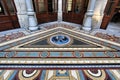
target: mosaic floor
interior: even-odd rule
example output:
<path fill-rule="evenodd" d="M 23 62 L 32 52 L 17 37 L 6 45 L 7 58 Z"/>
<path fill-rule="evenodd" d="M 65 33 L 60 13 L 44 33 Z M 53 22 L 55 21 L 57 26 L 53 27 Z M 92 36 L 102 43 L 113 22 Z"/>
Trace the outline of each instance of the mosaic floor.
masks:
<path fill-rule="evenodd" d="M 1 74 L 0 77 L 1 80 L 119 80 L 120 78 L 118 74 L 120 74 L 120 70 L 116 70 L 112 69 L 111 70 L 107 69 L 103 70 L 105 69 L 91 69 L 87 70 L 89 69 L 79 70 L 64 70 L 66 69 L 58 70 L 47 70 L 41 69 L 43 70 L 1 70 L 0 73 Z"/>
<path fill-rule="evenodd" d="M 49 25 L 50 24 L 48 24 L 44 26 L 42 24 L 41 30 L 35 32 L 31 32 L 27 31 L 25 32 L 21 31 L 3 36 L 4 37 L 0 37 L 1 42 L 0 45 L 0 80 L 120 80 L 119 73 L 120 75 L 120 48 L 119 37 L 109 35 L 105 35 L 102 33 L 96 33 L 95 36 L 89 34 L 79 30 L 79 26 L 74 24 L 74 25 L 64 24 L 66 23 L 60 24 L 55 24 L 57 23 Z"/>
<path fill-rule="evenodd" d="M 60 27 L 51 28 L 46 30 L 41 31 L 37 31 L 37 33 L 32 34 L 16 39 L 5 42 L 0 44 L 1 47 L 0 48 L 1 51 L 0 58 L 1 56 L 0 61 L 1 65 L 0 68 L 18 68 L 22 66 L 16 64 L 25 64 L 24 66 L 25 68 L 31 66 L 35 68 L 43 68 L 44 64 L 43 66 L 44 63 L 46 68 L 50 67 L 46 64 L 50 64 L 52 66 L 54 63 L 53 68 L 59 67 L 57 68 L 65 68 L 66 66 L 66 64 L 68 64 L 67 67 L 72 68 L 72 65 L 69 64 L 76 64 L 77 67 L 75 68 L 81 68 L 85 67 L 85 65 L 89 66 L 88 68 L 94 67 L 94 65 L 89 65 L 92 64 L 100 64 L 96 67 L 100 68 L 101 66 L 105 68 L 118 68 L 120 67 L 119 62 L 120 64 L 119 56 L 120 58 L 120 44 L 112 41 L 110 41 L 103 39 L 90 35 L 83 33 L 78 32 L 65 27 L 65 28 L 60 26 Z M 60 43 L 64 43 L 67 39 L 68 41 L 68 43 L 64 45 Z M 35 66 L 34 65 L 31 64 L 40 64 Z M 59 35 L 65 35 L 63 36 L 59 37 L 61 36 Z M 8 64 L 12 64 L 8 66 L 7 67 Z M 13 65 L 17 65 L 16 67 Z M 66 35 L 67 37 L 67 38 L 65 37 Z M 25 65 L 28 64 L 30 65 Z M 59 65 L 62 64 L 64 65 Z M 23 59 L 24 57 L 24 61 Z M 74 62 L 73 60 L 74 58 Z"/>
<path fill-rule="evenodd" d="M 1 50 L 8 51 L 19 51 L 17 52 L 22 51 L 29 51 L 27 52 L 32 51 L 68 51 L 66 52 L 71 51 L 94 51 L 92 52 L 99 51 L 116 51 L 116 53 L 119 49 L 119 44 L 102 39 L 89 35 L 82 33 L 78 33 L 75 31 L 65 28 L 61 27 L 57 27 L 57 28 L 45 30 L 46 31 L 39 32 L 35 34 L 33 34 L 20 38 L 17 39 L 12 41 L 7 42 L 6 44 L 10 44 L 9 46 L 7 45 L 2 48 L 1 49 Z M 71 40 L 70 43 L 64 46 L 56 46 L 53 44 L 51 44 L 50 39 L 51 36 L 57 35 L 59 34 L 69 36 Z M 5 45 L 3 44 L 5 43 L 1 44 L 1 45 Z M 3 48 L 8 48 L 6 49 Z"/>
<path fill-rule="evenodd" d="M 0 36 L 0 43 L 5 42 L 10 40 L 17 39 L 17 38 L 25 36 L 26 35 L 22 32 L 15 32 L 17 33 L 13 33 L 5 35 Z"/>
<path fill-rule="evenodd" d="M 113 35 L 111 35 L 100 33 L 99 32 L 95 34 L 95 36 L 101 38 L 115 42 L 120 43 L 120 37 L 117 37 Z"/>

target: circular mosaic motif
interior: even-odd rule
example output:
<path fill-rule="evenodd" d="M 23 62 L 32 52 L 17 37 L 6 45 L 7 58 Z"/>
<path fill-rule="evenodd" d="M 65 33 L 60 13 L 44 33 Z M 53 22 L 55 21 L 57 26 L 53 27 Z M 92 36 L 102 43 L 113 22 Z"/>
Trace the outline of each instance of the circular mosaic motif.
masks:
<path fill-rule="evenodd" d="M 40 56 L 43 57 L 47 57 L 49 55 L 48 52 L 44 51 L 46 52 L 42 52 Z"/>
<path fill-rule="evenodd" d="M 75 51 L 74 54 L 75 57 L 82 57 L 82 56 L 79 51 Z"/>
<path fill-rule="evenodd" d="M 50 38 L 50 43 L 51 43 L 57 46 L 63 46 L 69 44 L 71 42 L 71 38 L 69 36 L 61 34 L 56 35 L 52 36 Z"/>
<path fill-rule="evenodd" d="M 87 70 L 89 74 L 95 77 L 100 77 L 102 73 L 100 70 Z"/>
<path fill-rule="evenodd" d="M 115 57 L 116 55 L 114 53 L 110 52 L 105 52 L 105 54 L 109 57 Z"/>
<path fill-rule="evenodd" d="M 36 75 L 37 70 L 23 70 L 23 76 L 27 78 L 32 77 L 35 73 Z"/>
<path fill-rule="evenodd" d="M 6 57 L 14 57 L 15 53 L 13 52 L 8 52 L 7 54 L 6 52 Z"/>
<path fill-rule="evenodd" d="M 104 70 L 101 70 L 97 69 L 99 70 L 95 69 L 91 69 L 89 70 L 84 70 L 85 75 L 90 79 L 93 80 L 104 80 L 108 77 L 107 76 Z"/>
<path fill-rule="evenodd" d="M 21 80 L 35 80 L 40 76 L 40 72 L 42 71 L 39 70 L 20 70 L 17 76 L 18 79 Z"/>

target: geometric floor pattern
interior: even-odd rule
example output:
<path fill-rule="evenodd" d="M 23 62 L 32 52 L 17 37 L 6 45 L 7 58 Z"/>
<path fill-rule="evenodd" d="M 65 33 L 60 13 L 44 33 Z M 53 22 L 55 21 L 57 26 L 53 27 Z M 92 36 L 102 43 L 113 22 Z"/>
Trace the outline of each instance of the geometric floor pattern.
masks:
<path fill-rule="evenodd" d="M 54 28 L 42 31 L 32 34 L 19 38 L 5 42 L 1 43 L 0 46 L 0 68 L 5 68 L 3 69 L 14 68 L 16 69 L 21 68 L 39 68 L 68 68 L 83 68 L 83 67 L 87 68 L 91 68 L 95 67 L 100 68 L 100 67 L 105 68 L 119 68 L 120 66 L 120 58 L 119 60 L 120 54 L 120 44 L 115 42 L 110 41 L 103 39 L 90 35 L 66 28 L 62 27 L 56 27 Z M 64 36 L 65 37 L 56 36 L 59 35 L 64 35 L 69 36 L 69 40 Z M 60 44 L 65 42 L 68 40 L 68 43 L 64 45 L 62 45 Z M 50 37 L 54 37 L 54 39 L 53 39 Z M 55 43 L 58 43 L 57 46 Z M 54 43 L 51 42 L 53 40 Z M 48 66 L 50 65 L 51 67 Z"/>
<path fill-rule="evenodd" d="M 105 69 L 92 69 L 76 70 L 64 70 L 66 69 L 59 70 L 61 69 L 57 70 L 34 70 L 30 69 L 32 70 L 6 70 L 8 71 L 2 70 L 1 69 L 0 74 L 4 76 L 0 76 L 1 80 L 3 79 L 6 80 L 119 80 L 120 78 L 118 74 L 119 72 L 120 74 L 120 70 L 116 70 L 112 69 L 111 70 Z"/>
<path fill-rule="evenodd" d="M 119 44 L 115 43 L 116 42 L 109 41 L 99 38 L 89 35 L 81 33 L 78 33 L 69 29 L 59 27 L 57 28 L 53 28 L 55 29 L 48 30 L 38 33 L 30 35 L 20 38 L 16 39 L 17 40 L 12 40 L 5 43 L 1 44 L 1 48 L 0 49 L 4 51 L 12 51 L 10 52 L 17 51 L 15 52 L 23 51 L 21 52 L 25 51 L 27 52 L 34 51 L 68 51 L 66 52 L 73 51 L 93 51 L 91 52 L 100 51 L 115 51 L 115 52 L 119 50 Z M 68 44 L 63 46 L 58 46 L 57 44 L 57 46 L 51 43 L 51 41 L 49 37 L 52 36 L 56 35 L 59 34 L 70 36 L 70 40 Z"/>
<path fill-rule="evenodd" d="M 56 27 L 55 25 L 52 27 L 46 26 L 46 30 L 44 26 L 44 31 L 38 31 L 35 33 L 28 35 L 20 34 L 20 38 L 14 38 L 14 40 L 10 39 L 12 40 L 7 39 L 7 43 L 3 41 L 0 45 L 0 80 L 120 80 L 119 73 L 120 75 L 120 44 L 115 42 L 109 37 L 107 37 L 111 39 L 110 41 L 100 38 L 87 34 L 75 30 L 74 31 L 72 26 L 68 28 L 69 27 L 65 25 L 59 26 Z M 61 44 L 63 43 L 67 43 L 65 45 Z M 60 35 L 66 35 L 64 36 L 60 37 L 62 36 Z"/>
<path fill-rule="evenodd" d="M 0 52 L 0 58 L 22 58 L 20 57 L 27 58 L 56 58 L 54 57 L 61 58 L 96 58 L 94 57 L 99 58 L 119 58 L 120 56 L 120 52 L 108 51 L 94 52 L 90 52 L 76 51 L 66 52 L 68 51 L 64 52 L 66 51 L 62 52 L 53 51 L 55 52 L 45 51 L 41 52 L 43 51 L 39 52 Z"/>

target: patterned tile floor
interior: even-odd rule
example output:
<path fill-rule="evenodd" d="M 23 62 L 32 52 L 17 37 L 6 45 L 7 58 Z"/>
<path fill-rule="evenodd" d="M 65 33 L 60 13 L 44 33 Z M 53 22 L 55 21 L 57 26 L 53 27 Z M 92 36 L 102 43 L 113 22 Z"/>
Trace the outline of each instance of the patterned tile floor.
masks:
<path fill-rule="evenodd" d="M 95 36 L 103 39 L 110 40 L 111 41 L 120 43 L 120 37 L 117 37 L 113 35 L 110 35 L 98 32 L 98 33 L 95 34 Z"/>
<path fill-rule="evenodd" d="M 61 69 L 55 70 L 47 70 L 43 69 L 39 70 L 29 69 L 25 69 L 27 70 L 1 70 L 0 73 L 1 74 L 0 77 L 1 80 L 3 79 L 6 80 L 118 80 L 120 79 L 119 74 L 120 74 L 120 70 L 116 69 L 86 69 L 72 70 L 68 70 L 64 69 L 60 70 Z"/>
<path fill-rule="evenodd" d="M 0 58 L 4 58 L 2 57 L 7 58 L 22 58 L 20 57 L 29 58 L 57 58 L 55 57 L 60 58 L 101 58 L 99 57 L 106 58 L 119 58 L 120 56 L 120 52 L 108 52 L 110 51 L 106 52 L 108 51 L 102 52 L 81 52 L 77 51 L 73 52 L 75 51 L 71 52 L 51 52 L 47 51 L 41 52 L 27 52 L 21 51 L 23 52 L 0 52 Z"/>
<path fill-rule="evenodd" d="M 8 41 L 22 37 L 28 35 L 30 33 L 26 30 L 21 28 L 19 29 L 10 30 L 6 31 L 0 32 L 0 43 Z"/>
<path fill-rule="evenodd" d="M 15 33 L 7 34 L 0 37 L 0 43 L 3 42 L 4 42 L 15 39 L 25 36 L 26 35 L 22 32 L 17 32 Z"/>
<path fill-rule="evenodd" d="M 108 30 L 95 30 L 89 33 L 90 32 L 84 32 L 86 31 L 79 30 L 81 26 L 82 25 L 72 24 L 74 23 L 63 22 L 59 24 L 56 22 L 50 22 L 52 23 L 47 23 L 39 25 L 39 26 L 41 30 L 33 32 L 31 32 L 28 30 L 22 29 L 18 29 L 6 31 L 0 32 L 0 42 L 1 42 L 14 39 L 27 35 L 38 32 L 43 31 L 45 30 L 54 28 L 59 26 L 63 26 L 65 28 L 71 29 L 82 32 L 87 34 L 91 34 L 96 36 L 102 38 L 113 41 L 118 42 L 120 42 L 120 38 L 119 34 L 120 30 L 119 32 L 119 25 L 118 27 L 119 24 L 110 23 L 107 29 Z M 112 33 L 111 31 L 112 29 Z"/>
<path fill-rule="evenodd" d="M 6 70 L 1 69 L 0 72 L 0 80 L 35 80 L 33 79 L 38 80 L 120 80 L 120 70 L 118 69 L 101 69 L 102 67 L 102 65 L 100 69 L 85 69 L 85 65 L 82 70 L 77 68 L 75 70 L 75 65 L 74 68 L 73 66 L 74 70 L 68 69 L 63 68 L 62 70 L 60 69 L 53 69 L 55 70 L 47 69 L 37 69 L 39 70 L 31 69 L 21 69 L 21 70 L 19 69 L 23 67 L 21 65 L 20 68 L 9 70 L 8 68 L 8 70 L 4 68 Z M 46 52 L 39 52 L 39 55 L 38 52 L 32 52 L 34 53 L 29 52 L 23 53 L 25 52 L 20 52 L 13 54 L 15 53 L 7 52 L 3 53 L 3 54 L 4 55 L 0 54 L 1 59 L 2 57 L 6 57 L 6 63 L 11 63 L 11 61 L 9 61 L 9 58 L 14 56 L 15 57 L 20 57 L 18 56 L 27 57 L 39 57 L 37 56 L 44 58 L 48 57 L 52 56 L 53 57 L 57 57 L 57 58 L 61 56 L 61 55 L 66 58 L 67 57 L 73 57 L 79 59 L 77 58 L 85 57 L 112 57 L 110 60 L 111 62 L 109 63 L 113 63 L 114 62 L 118 64 L 120 63 L 119 58 L 116 60 L 118 61 L 114 61 L 113 57 L 114 57 L 118 56 L 116 57 L 120 57 L 120 52 L 99 52 L 97 55 L 96 52 L 61 52 L 48 52 L 44 51 Z M 19 31 L 17 30 L 9 32 L 2 32 L 0 36 L 0 41 L 2 42 L 4 38 L 4 41 L 6 41 L 27 35 L 29 35 L 34 33 L 39 32 L 46 29 L 50 29 L 56 26 L 56 24 L 51 27 L 40 28 L 43 30 L 32 32 L 20 30 Z M 98 37 L 106 39 L 112 41 L 119 42 L 120 40 L 120 38 L 109 34 L 101 33 L 100 33 L 96 31 L 94 35 Z M 87 58 L 86 59 L 85 61 L 82 61 L 81 59 L 82 64 L 85 63 L 91 62 L 94 63 L 94 61 L 90 60 L 90 59 L 87 61 Z M 105 58 L 101 62 L 98 58 L 98 63 L 107 63 L 110 61 L 104 61 Z M 29 63 L 33 62 L 34 64 L 38 61 L 32 61 L 29 59 L 25 59 L 27 63 L 27 60 Z M 60 61 L 56 61 L 54 60 L 55 64 L 57 62 L 62 63 Z M 17 59 L 15 59 L 14 62 L 15 64 L 17 61 Z M 51 61 L 46 61 L 46 63 L 49 63 Z M 52 53 L 49 56 L 48 55 L 48 53 Z M 30 65 L 29 68 L 31 67 L 34 65 Z M 68 29 L 72 29 L 74 27 L 72 27 Z M 66 27 L 65 25 L 65 28 L 68 28 L 68 26 Z M 68 58 L 67 61 L 70 62 Z M 74 29 L 77 31 L 79 31 L 79 30 Z M 84 32 L 85 31 L 80 31 L 82 32 L 84 33 Z M 86 33 L 90 34 L 88 32 L 85 32 Z M 3 36 L 5 37 L 1 37 L 1 36 L 5 35 Z M 93 65 L 89 65 L 89 67 L 91 66 Z M 41 62 L 43 62 L 42 59 Z M 3 61 L 4 63 L 4 58 Z M 21 62 L 22 63 L 25 61 Z M 73 62 L 72 60 L 71 63 Z M 8 64 L 7 66 L 9 66 Z M 43 53 L 45 54 L 42 54 Z"/>

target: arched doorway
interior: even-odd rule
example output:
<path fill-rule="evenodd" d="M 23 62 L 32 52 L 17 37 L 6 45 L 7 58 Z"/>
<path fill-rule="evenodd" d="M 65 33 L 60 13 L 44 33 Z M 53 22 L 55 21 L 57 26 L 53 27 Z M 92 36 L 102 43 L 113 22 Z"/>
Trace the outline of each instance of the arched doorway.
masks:
<path fill-rule="evenodd" d="M 102 29 L 106 29 L 113 16 L 115 13 L 116 8 L 118 4 L 119 0 L 108 0 L 104 13 L 103 20 L 102 18 L 102 23 L 100 28 Z"/>
<path fill-rule="evenodd" d="M 83 22 L 84 16 L 87 10 L 88 2 L 90 0 L 63 0 L 63 21 L 71 22 L 79 24 L 82 24 Z"/>
<path fill-rule="evenodd" d="M 90 0 L 62 0 L 62 7 L 63 17 L 63 21 L 77 23 L 77 24 L 81 24 L 83 23 L 83 19 L 86 11 L 87 11 L 88 1 Z M 57 21 L 58 7 L 58 0 L 33 0 L 35 10 L 37 18 L 39 24 L 42 23 L 50 22 L 53 21 Z"/>
<path fill-rule="evenodd" d="M 37 18 L 39 24 L 42 23 L 50 22 L 55 21 L 57 21 L 57 17 L 58 5 L 58 0 L 33 0 L 35 10 Z"/>
<path fill-rule="evenodd" d="M 2 31 L 12 29 L 19 28 L 19 24 L 16 12 L 16 9 L 14 4 L 14 0 L 0 0 L 0 31 Z"/>
<path fill-rule="evenodd" d="M 116 8 L 115 11 L 111 20 L 111 22 L 116 23 L 120 23 L 120 2 L 119 0 L 119 4 Z"/>

